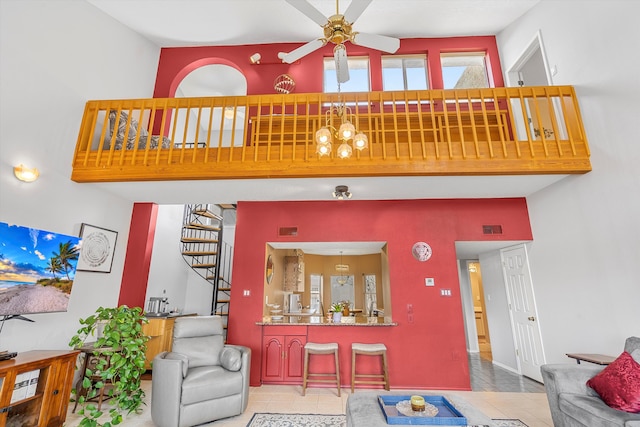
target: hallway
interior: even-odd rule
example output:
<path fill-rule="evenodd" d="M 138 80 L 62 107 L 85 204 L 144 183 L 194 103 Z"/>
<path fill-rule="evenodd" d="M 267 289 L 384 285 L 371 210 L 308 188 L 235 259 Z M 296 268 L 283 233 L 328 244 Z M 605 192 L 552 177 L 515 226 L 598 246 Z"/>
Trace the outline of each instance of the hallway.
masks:
<path fill-rule="evenodd" d="M 541 393 L 545 392 L 544 385 L 538 382 L 512 372 L 508 370 L 495 365 L 491 361 L 490 357 L 476 353 L 468 353 L 471 387 L 473 392 L 514 392 Z"/>

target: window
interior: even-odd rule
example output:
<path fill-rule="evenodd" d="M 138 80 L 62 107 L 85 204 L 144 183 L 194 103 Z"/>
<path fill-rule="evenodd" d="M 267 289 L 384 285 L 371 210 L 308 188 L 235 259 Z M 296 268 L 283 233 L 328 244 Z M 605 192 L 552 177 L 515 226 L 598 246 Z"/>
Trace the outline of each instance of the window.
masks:
<path fill-rule="evenodd" d="M 484 53 L 465 53 L 463 54 L 453 53 L 451 54 L 441 54 L 441 61 L 444 89 L 484 88 L 489 87 Z"/>
<path fill-rule="evenodd" d="M 370 91 L 369 65 L 369 61 L 368 57 L 348 57 L 348 62 L 350 79 L 346 82 L 341 84 L 341 92 L 366 92 Z M 328 57 L 324 59 L 324 93 L 334 93 L 338 92 L 337 86 L 336 65 L 335 61 L 333 57 Z"/>
<path fill-rule="evenodd" d="M 428 89 L 427 74 L 426 55 L 413 55 L 409 56 L 382 56 L 382 68 L 383 90 L 388 91 L 417 90 L 424 90 Z"/>

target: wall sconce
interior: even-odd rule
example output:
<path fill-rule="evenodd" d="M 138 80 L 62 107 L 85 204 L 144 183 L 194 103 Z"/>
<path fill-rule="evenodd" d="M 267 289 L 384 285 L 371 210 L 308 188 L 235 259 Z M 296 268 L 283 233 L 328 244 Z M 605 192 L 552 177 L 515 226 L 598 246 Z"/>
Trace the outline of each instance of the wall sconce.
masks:
<path fill-rule="evenodd" d="M 37 180 L 39 176 L 39 171 L 35 168 L 28 168 L 21 164 L 14 167 L 14 174 L 17 179 L 21 181 L 29 183 Z"/>
<path fill-rule="evenodd" d="M 249 57 L 251 64 L 260 64 L 261 56 L 261 54 L 259 53 L 255 53 Z"/>

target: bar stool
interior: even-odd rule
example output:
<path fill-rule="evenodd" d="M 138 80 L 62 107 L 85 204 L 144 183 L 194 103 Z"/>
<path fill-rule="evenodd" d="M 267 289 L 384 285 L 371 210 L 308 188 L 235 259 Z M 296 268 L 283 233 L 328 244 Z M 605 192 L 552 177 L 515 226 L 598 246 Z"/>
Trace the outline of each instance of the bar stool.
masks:
<path fill-rule="evenodd" d="M 377 384 L 384 385 L 385 390 L 390 390 L 389 381 L 386 347 L 384 344 L 380 343 L 369 344 L 361 343 L 352 343 L 352 361 L 351 384 L 351 392 L 354 393 L 354 384 Z M 356 355 L 378 356 L 377 355 L 383 356 L 382 357 L 383 372 L 379 374 L 356 374 Z M 368 378 L 366 379 L 357 380 L 357 378 Z"/>
<path fill-rule="evenodd" d="M 338 343 L 317 343 L 307 342 L 304 347 L 305 350 L 304 355 L 304 369 L 302 394 L 304 397 L 308 382 L 334 382 L 334 379 L 318 379 L 315 377 L 331 377 L 335 376 L 335 381 L 338 392 L 338 396 L 340 396 L 340 375 L 338 353 Z M 328 373 L 309 373 L 309 357 L 313 354 L 317 355 L 322 354 L 330 354 L 333 353 L 335 357 L 335 373 L 332 372 Z"/>

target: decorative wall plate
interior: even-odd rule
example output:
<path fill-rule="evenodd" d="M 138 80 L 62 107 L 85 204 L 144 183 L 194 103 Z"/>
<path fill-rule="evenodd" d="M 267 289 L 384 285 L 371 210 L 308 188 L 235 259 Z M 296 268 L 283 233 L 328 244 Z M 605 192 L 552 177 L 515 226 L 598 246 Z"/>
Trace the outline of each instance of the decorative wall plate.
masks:
<path fill-rule="evenodd" d="M 429 260 L 432 255 L 432 249 L 427 243 L 423 242 L 416 242 L 412 248 L 412 253 L 414 257 L 419 261 L 423 262 Z"/>

